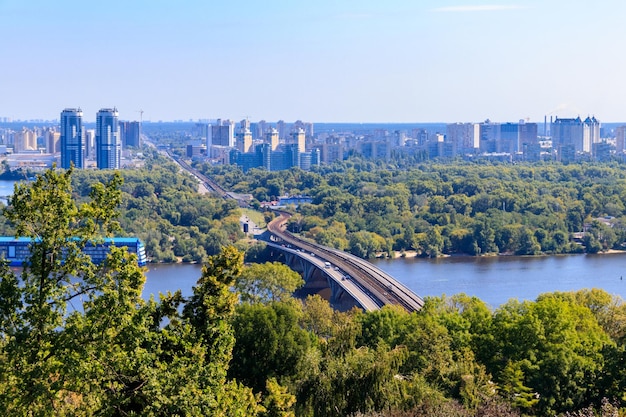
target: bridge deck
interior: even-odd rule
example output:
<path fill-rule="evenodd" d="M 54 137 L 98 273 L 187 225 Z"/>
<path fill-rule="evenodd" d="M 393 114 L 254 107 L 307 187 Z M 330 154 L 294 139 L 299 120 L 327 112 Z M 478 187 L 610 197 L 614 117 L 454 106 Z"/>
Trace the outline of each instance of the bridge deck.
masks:
<path fill-rule="evenodd" d="M 302 258 L 322 271 L 333 280 L 361 306 L 365 311 L 374 311 L 380 309 L 379 302 L 373 297 L 361 286 L 355 281 L 351 279 L 345 279 L 345 273 L 338 267 L 339 271 L 332 268 L 326 268 L 324 260 L 316 256 L 312 256 L 310 253 L 286 247 L 268 241 L 267 244 L 283 251 L 289 252 L 297 256 Z"/>
<path fill-rule="evenodd" d="M 423 305 L 423 300 L 415 293 L 386 273 L 365 260 L 335 249 L 327 248 L 298 238 L 285 230 L 286 223 L 290 215 L 281 211 L 279 216 L 268 224 L 268 229 L 272 234 L 296 248 L 300 248 L 307 252 L 312 253 L 322 261 L 328 261 L 337 266 L 344 271 L 361 287 L 366 291 L 369 297 L 375 299 L 379 305 L 393 304 L 401 306 L 409 312 L 420 310 Z"/>

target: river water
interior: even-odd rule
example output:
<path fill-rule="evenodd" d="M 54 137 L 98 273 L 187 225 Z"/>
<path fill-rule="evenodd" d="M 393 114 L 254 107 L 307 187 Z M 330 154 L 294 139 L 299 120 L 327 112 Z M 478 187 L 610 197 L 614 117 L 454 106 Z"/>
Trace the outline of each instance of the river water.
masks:
<path fill-rule="evenodd" d="M 422 297 L 448 295 L 463 293 L 479 298 L 495 308 L 513 298 L 520 300 L 533 300 L 541 293 L 557 291 L 572 291 L 587 288 L 600 288 L 610 293 L 626 298 L 626 252 L 617 254 L 545 256 L 546 257 L 450 257 L 434 259 L 408 258 L 374 260 L 373 263 L 390 274 Z M 158 298 L 159 292 L 174 291 L 181 288 L 183 295 L 190 295 L 193 286 L 201 275 L 201 266 L 190 264 L 149 264 L 144 292 L 144 297 L 148 299 L 152 293 Z M 0 181 L 0 196 L 9 196 L 13 190 L 13 181 Z"/>
<path fill-rule="evenodd" d="M 626 254 L 548 256 L 542 257 L 490 257 L 486 258 L 464 257 L 451 257 L 434 259 L 404 258 L 389 260 L 376 260 L 372 262 L 422 297 L 448 295 L 463 293 L 480 298 L 495 309 L 512 298 L 520 300 L 534 300 L 541 293 L 560 291 L 572 291 L 588 288 L 600 288 L 610 293 L 626 298 L 626 271 Z M 149 265 L 144 295 L 147 299 L 150 294 L 181 289 L 184 295 L 189 295 L 193 286 L 202 273 L 200 265 L 182 264 L 174 265 Z"/>

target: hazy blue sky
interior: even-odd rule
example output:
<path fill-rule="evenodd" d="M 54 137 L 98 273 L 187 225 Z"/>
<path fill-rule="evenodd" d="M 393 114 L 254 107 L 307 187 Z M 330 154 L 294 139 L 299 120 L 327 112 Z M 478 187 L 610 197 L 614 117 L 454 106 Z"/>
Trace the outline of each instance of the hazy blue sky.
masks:
<path fill-rule="evenodd" d="M 82 106 L 87 120 L 94 120 L 98 108 L 117 106 L 121 119 L 138 119 L 137 110 L 144 109 L 144 120 L 219 118 L 277 121 L 348 122 L 445 122 L 514 121 L 524 118 L 542 122 L 544 113 L 562 116 L 594 115 L 602 121 L 626 121 L 626 52 L 626 2 L 622 0 L 490 0 L 486 3 L 458 0 L 307 0 L 106 0 L 0 0 L 0 117 L 57 119 L 62 108 Z"/>

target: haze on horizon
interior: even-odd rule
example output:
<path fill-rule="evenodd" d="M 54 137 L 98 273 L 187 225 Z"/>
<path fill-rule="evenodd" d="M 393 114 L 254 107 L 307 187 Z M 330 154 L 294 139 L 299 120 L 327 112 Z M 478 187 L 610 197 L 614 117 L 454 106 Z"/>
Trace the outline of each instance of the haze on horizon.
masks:
<path fill-rule="evenodd" d="M 311 2 L 233 0 L 228 2 L 147 0 L 92 2 L 73 0 L 0 0 L 0 36 L 4 61 L 0 69 L 0 116 L 16 119 L 58 119 L 63 107 L 81 107 L 87 120 L 93 120 L 99 108 L 117 106 L 121 119 L 138 120 L 141 108 L 144 120 L 234 119 L 333 122 L 457 122 L 543 120 L 544 114 L 565 117 L 594 115 L 604 122 L 626 120 L 623 98 L 626 94 L 623 72 L 626 58 L 619 47 L 626 36 L 626 26 L 622 21 L 626 11 L 626 1 L 607 0 L 591 3 L 580 0 L 496 0 L 492 1 L 436 0 L 343 1 L 323 0 Z"/>

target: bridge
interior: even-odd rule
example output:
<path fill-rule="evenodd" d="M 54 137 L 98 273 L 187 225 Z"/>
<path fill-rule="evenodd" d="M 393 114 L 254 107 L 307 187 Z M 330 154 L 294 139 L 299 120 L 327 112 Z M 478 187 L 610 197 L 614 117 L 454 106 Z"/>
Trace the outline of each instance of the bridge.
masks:
<path fill-rule="evenodd" d="M 378 310 L 381 306 L 380 302 L 370 295 L 367 290 L 338 267 L 302 249 L 271 242 L 267 242 L 273 258 L 281 261 L 303 276 L 305 285 L 296 291 L 295 296 L 299 298 L 304 298 L 309 295 L 318 294 L 328 301 L 336 310 L 346 311 L 356 306 L 368 311 Z"/>
<path fill-rule="evenodd" d="M 316 244 L 302 239 L 292 234 L 286 230 L 286 224 L 291 214 L 284 212 L 278 212 L 279 216 L 268 224 L 268 230 L 271 234 L 274 242 L 269 244 L 272 249 L 282 251 L 285 256 L 286 264 L 302 273 L 306 282 L 305 287 L 319 285 L 320 275 L 324 276 L 331 292 L 327 298 L 333 305 L 345 306 L 347 302 L 346 298 L 351 297 L 355 305 L 360 307 L 367 311 L 376 310 L 385 305 L 398 305 L 410 312 L 421 310 L 424 300 L 394 278 L 367 261 L 345 252 Z M 299 266 L 298 262 L 308 262 L 309 266 Z M 312 271 L 310 267 L 314 267 L 317 271 Z"/>
<path fill-rule="evenodd" d="M 272 250 L 281 252 L 286 264 L 303 275 L 305 282 L 304 288 L 300 290 L 303 295 L 308 291 L 322 294 L 337 309 L 347 309 L 353 306 L 357 306 L 367 311 L 377 310 L 386 305 L 397 305 L 409 312 L 419 311 L 424 304 L 423 299 L 394 278 L 367 261 L 345 252 L 316 244 L 297 237 L 286 230 L 286 224 L 291 214 L 286 212 L 276 211 L 280 215 L 268 224 L 268 230 L 272 238 L 268 244 Z M 223 198 L 238 200 L 239 206 L 247 206 L 247 202 L 239 196 L 226 190 L 214 181 L 193 168 L 187 162 L 168 151 L 168 156 L 178 163 L 180 167 L 194 176 L 210 190 Z"/>

